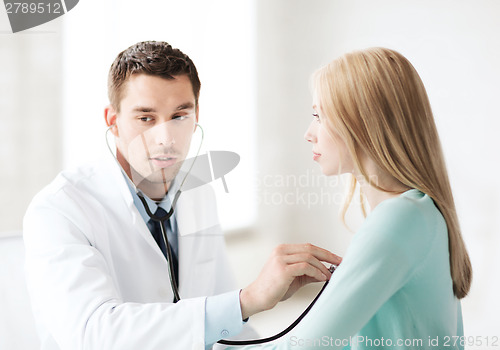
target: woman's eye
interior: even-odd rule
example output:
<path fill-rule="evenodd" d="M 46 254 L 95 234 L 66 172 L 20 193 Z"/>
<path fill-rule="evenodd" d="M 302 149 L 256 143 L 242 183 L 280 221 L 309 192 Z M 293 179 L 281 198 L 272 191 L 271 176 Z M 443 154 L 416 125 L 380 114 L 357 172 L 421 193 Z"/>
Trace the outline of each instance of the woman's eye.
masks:
<path fill-rule="evenodd" d="M 312 114 L 315 121 L 320 122 L 320 119 L 319 114 L 315 113 Z"/>

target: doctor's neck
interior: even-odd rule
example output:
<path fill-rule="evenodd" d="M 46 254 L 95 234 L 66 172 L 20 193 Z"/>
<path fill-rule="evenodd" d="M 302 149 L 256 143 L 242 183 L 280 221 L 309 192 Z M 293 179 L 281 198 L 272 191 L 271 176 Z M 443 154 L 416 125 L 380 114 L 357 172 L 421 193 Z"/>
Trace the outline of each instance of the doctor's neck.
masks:
<path fill-rule="evenodd" d="M 170 187 L 171 182 L 152 182 L 146 179 L 144 179 L 138 183 L 134 181 L 134 183 L 138 189 L 151 199 L 156 202 L 161 202 L 167 194 Z"/>

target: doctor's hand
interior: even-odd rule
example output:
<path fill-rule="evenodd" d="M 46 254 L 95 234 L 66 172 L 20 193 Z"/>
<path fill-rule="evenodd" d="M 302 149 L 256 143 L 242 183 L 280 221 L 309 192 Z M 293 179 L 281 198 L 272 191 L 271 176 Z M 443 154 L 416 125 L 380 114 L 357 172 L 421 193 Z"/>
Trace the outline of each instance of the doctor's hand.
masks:
<path fill-rule="evenodd" d="M 285 300 L 295 293 L 298 289 L 307 284 L 313 282 L 327 281 L 332 275 L 326 266 L 322 264 L 322 261 L 330 264 L 339 265 L 342 259 L 338 256 L 324 249 L 315 246 L 311 244 L 286 244 L 276 247 L 256 280 L 240 292 L 240 302 L 242 314 L 242 318 L 245 319 L 259 312 L 271 309 L 280 301 Z"/>

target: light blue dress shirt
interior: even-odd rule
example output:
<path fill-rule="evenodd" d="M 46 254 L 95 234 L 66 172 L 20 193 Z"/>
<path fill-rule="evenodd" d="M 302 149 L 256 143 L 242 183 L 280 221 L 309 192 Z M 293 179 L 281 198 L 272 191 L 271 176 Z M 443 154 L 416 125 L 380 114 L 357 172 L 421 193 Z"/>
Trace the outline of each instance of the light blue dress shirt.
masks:
<path fill-rule="evenodd" d="M 239 296 L 240 290 L 237 290 L 219 295 L 207 297 L 205 305 L 205 340 L 206 348 L 210 349 L 212 345 L 220 339 L 233 337 L 241 332 L 243 324 Z M 163 198 L 161 202 L 156 202 L 146 196 L 144 197 L 152 213 L 157 210 L 158 205 L 168 212 L 170 209 L 174 196 L 178 189 L 173 182 L 168 194 Z M 129 179 L 125 178 L 128 186 L 133 198 L 134 203 L 146 225 L 150 219 L 143 205 Z M 172 233 L 176 242 L 178 242 L 178 230 L 175 217 L 175 209 L 174 213 L 169 220 L 172 228 Z M 178 243 L 174 245 L 178 249 Z"/>

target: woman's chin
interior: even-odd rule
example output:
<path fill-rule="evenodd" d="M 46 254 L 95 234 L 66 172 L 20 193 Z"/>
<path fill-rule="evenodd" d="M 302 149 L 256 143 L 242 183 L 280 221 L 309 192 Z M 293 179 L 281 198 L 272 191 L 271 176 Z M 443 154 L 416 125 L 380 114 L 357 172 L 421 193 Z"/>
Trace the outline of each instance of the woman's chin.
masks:
<path fill-rule="evenodd" d="M 332 171 L 335 169 L 331 169 L 320 165 L 320 168 L 323 175 L 328 176 L 332 176 L 339 175 L 339 172 L 337 171 Z"/>
<path fill-rule="evenodd" d="M 328 176 L 337 176 L 347 174 L 353 172 L 347 171 L 343 171 L 342 169 L 329 167 L 323 166 L 320 165 L 320 168 L 323 175 Z"/>

